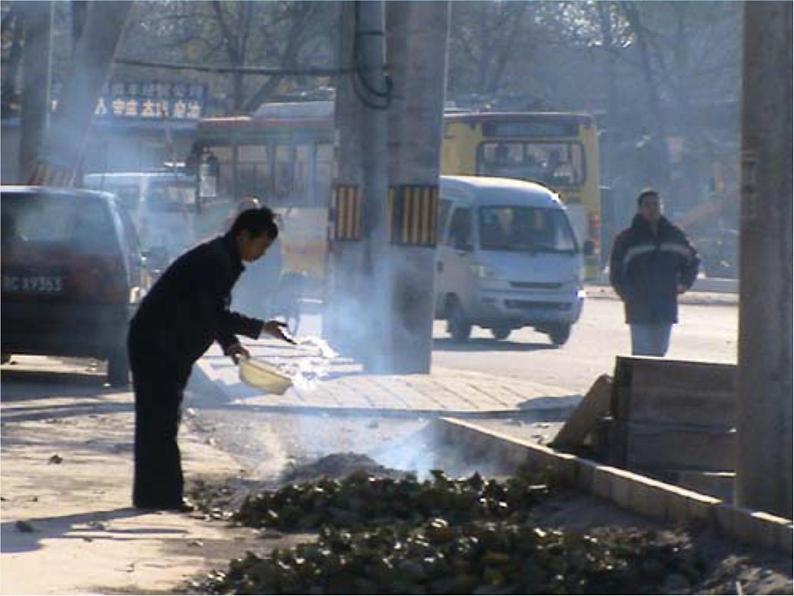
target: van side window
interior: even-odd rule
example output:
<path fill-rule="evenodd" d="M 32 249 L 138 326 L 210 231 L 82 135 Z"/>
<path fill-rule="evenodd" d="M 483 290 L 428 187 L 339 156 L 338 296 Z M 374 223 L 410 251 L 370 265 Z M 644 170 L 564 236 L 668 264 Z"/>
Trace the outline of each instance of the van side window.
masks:
<path fill-rule="evenodd" d="M 472 210 L 469 208 L 456 208 L 453 212 L 450 227 L 449 236 L 446 243 L 457 250 L 472 250 L 473 246 L 472 239 Z"/>

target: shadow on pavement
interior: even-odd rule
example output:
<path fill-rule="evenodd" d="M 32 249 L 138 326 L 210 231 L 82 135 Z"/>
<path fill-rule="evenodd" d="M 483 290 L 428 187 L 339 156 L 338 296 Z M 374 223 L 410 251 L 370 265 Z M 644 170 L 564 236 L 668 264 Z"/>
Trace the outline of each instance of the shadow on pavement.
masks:
<path fill-rule="evenodd" d="M 53 397 L 55 389 L 57 395 L 66 397 L 77 396 L 84 396 L 89 397 L 122 392 L 129 389 L 120 387 L 111 387 L 105 383 L 105 374 L 90 373 L 77 371 L 50 371 L 38 369 L 28 369 L 3 366 L 1 373 L 2 385 L 7 389 L 14 385 L 13 391 L 6 390 L 2 393 L 4 402 L 25 400 L 49 397 Z"/>
<path fill-rule="evenodd" d="M 16 407 L 8 409 L 2 412 L 2 423 L 44 420 L 56 420 L 71 417 L 126 412 L 134 412 L 134 405 L 131 401 L 127 403 L 104 403 L 93 401 L 90 402 L 64 405 L 48 405 L 44 407 Z M 4 401 L 8 401 L 5 396 L 3 396 Z"/>
<path fill-rule="evenodd" d="M 160 528 L 155 525 L 133 529 L 115 529 L 106 527 L 108 523 L 116 520 L 152 514 L 132 507 L 124 507 L 111 510 L 89 512 L 55 517 L 33 518 L 22 521 L 7 521 L 0 524 L 0 553 L 15 553 L 31 551 L 41 548 L 43 540 L 61 538 L 84 540 L 134 540 L 135 535 L 162 534 L 182 534 L 186 531 L 169 528 Z"/>
<path fill-rule="evenodd" d="M 444 351 L 482 351 L 486 350 L 495 351 L 512 351 L 521 352 L 542 350 L 557 349 L 557 346 L 547 343 L 528 343 L 482 338 L 471 339 L 465 342 L 459 342 L 450 338 L 435 338 L 433 341 L 433 350 Z"/>

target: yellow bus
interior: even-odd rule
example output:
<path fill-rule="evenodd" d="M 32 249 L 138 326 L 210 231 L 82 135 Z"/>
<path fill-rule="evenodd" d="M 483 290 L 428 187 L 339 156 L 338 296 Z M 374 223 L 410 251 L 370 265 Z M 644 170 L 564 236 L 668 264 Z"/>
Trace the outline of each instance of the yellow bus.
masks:
<path fill-rule="evenodd" d="M 208 118 L 199 121 L 196 141 L 211 152 L 219 163 L 218 194 L 231 203 L 234 196 L 257 195 L 278 212 L 285 230 L 283 245 L 286 269 L 304 273 L 319 287 L 323 278 L 328 239 L 328 210 L 331 198 L 334 131 L 333 101 L 264 104 L 253 116 Z M 596 129 L 592 118 L 586 114 L 563 113 L 519 113 L 462 112 L 445 114 L 445 133 L 442 146 L 442 174 L 497 176 L 538 181 L 556 190 L 567 206 L 571 220 L 585 249 L 588 275 L 597 274 L 597 252 L 599 244 L 599 171 Z"/>
<path fill-rule="evenodd" d="M 317 293 L 323 279 L 327 246 L 328 208 L 331 192 L 333 161 L 333 101 L 264 104 L 251 116 L 205 118 L 198 122 L 196 142 L 211 153 L 218 163 L 217 194 L 225 205 L 224 216 L 234 210 L 234 197 L 257 196 L 276 211 L 283 229 L 282 244 L 285 270 L 306 274 L 312 293 Z"/>
<path fill-rule="evenodd" d="M 600 240 L 600 213 L 601 205 L 597 130 L 592 116 L 580 113 L 531 112 L 461 112 L 446 114 L 444 120 L 444 137 L 442 147 L 442 173 L 452 175 L 498 176 L 539 182 L 557 191 L 568 209 L 570 218 L 583 245 L 586 257 L 586 274 L 589 278 L 597 275 Z"/>

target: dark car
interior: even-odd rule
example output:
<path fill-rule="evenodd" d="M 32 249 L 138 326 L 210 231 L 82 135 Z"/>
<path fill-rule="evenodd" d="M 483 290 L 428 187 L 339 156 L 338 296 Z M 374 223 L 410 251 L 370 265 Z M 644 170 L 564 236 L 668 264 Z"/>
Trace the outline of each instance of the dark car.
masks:
<path fill-rule="evenodd" d="M 129 369 L 126 351 L 126 335 L 128 322 L 147 287 L 149 279 L 131 219 L 117 204 L 114 196 L 107 193 L 71 189 L 2 186 L 0 190 L 2 237 L 2 333 L 0 337 L 4 362 L 13 353 L 19 353 L 98 358 L 108 360 L 108 383 L 122 387 L 129 383 Z"/>

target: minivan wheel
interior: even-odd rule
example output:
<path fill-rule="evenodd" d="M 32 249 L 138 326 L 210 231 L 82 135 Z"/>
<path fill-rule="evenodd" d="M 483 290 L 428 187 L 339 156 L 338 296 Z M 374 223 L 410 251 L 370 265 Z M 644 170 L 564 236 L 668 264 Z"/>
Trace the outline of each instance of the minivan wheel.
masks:
<path fill-rule="evenodd" d="M 130 372 L 128 359 L 126 349 L 122 348 L 118 348 L 111 352 L 108 358 L 107 381 L 112 387 L 127 387 L 130 383 Z"/>
<path fill-rule="evenodd" d="M 571 324 L 558 324 L 550 327 L 548 333 L 553 345 L 560 346 L 566 343 L 570 336 L 571 328 Z"/>
<path fill-rule="evenodd" d="M 447 318 L 448 316 L 448 330 L 455 341 L 463 342 L 468 340 L 470 336 L 472 327 L 471 323 L 467 318 L 458 300 L 453 298 L 448 309 Z"/>
<path fill-rule="evenodd" d="M 510 334 L 512 330 L 510 327 L 498 327 L 490 329 L 494 338 L 498 340 L 503 340 L 507 338 Z"/>

